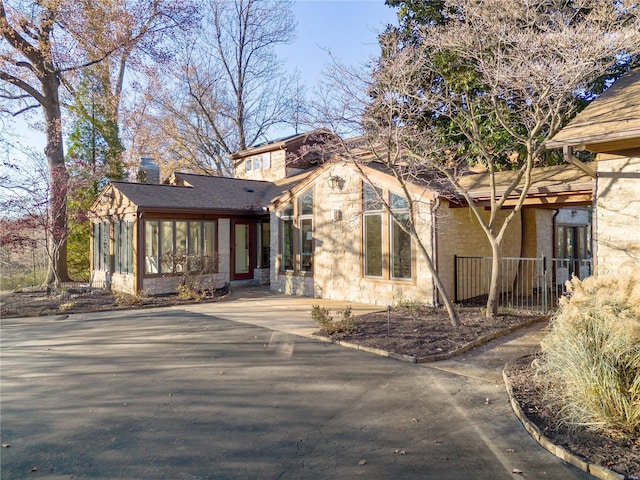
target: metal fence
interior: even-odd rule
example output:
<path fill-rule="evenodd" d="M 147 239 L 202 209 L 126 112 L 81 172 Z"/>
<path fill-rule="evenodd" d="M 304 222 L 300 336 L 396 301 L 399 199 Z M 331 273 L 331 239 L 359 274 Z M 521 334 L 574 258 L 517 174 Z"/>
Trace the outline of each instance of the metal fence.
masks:
<path fill-rule="evenodd" d="M 566 292 L 566 282 L 575 276 L 582 279 L 592 274 L 591 259 L 540 258 L 505 257 L 500 260 L 501 280 L 498 286 L 498 301 L 500 306 L 522 310 L 548 312 L 556 308 L 559 300 Z M 471 305 L 485 305 L 488 297 L 492 262 L 492 257 L 478 257 L 454 256 L 454 302 Z"/>

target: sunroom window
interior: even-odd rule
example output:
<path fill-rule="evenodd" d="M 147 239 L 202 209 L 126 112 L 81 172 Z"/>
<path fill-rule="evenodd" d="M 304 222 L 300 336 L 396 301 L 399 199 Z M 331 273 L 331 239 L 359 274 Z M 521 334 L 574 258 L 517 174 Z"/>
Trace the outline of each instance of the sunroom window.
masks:
<path fill-rule="evenodd" d="M 187 272 L 198 273 L 214 273 L 217 269 L 217 264 L 215 260 L 216 250 L 216 221 L 202 221 L 146 220 L 145 225 L 145 274 L 182 274 Z"/>

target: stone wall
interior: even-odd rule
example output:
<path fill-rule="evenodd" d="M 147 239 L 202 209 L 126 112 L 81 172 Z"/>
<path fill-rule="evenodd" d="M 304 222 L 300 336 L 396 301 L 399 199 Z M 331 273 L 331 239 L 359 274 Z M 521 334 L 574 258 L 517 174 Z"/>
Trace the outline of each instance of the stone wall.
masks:
<path fill-rule="evenodd" d="M 616 273 L 620 271 L 622 267 L 638 267 L 640 263 L 640 155 L 631 157 L 597 161 L 598 174 L 596 190 L 596 196 L 597 200 L 595 214 L 596 267 L 598 274 Z"/>
<path fill-rule="evenodd" d="M 236 178 L 267 181 L 276 181 L 284 178 L 288 175 L 285 163 L 286 157 L 285 149 L 275 150 L 250 157 L 244 158 L 242 162 L 236 166 L 234 174 Z M 260 158 L 261 167 L 258 171 L 253 168 L 249 171 L 246 170 L 246 163 L 248 158 L 252 159 L 252 167 L 255 158 Z M 270 164 L 269 168 L 262 168 L 266 160 Z"/>
<path fill-rule="evenodd" d="M 314 192 L 314 230 L 315 248 L 313 277 L 279 272 L 279 223 L 276 212 L 271 215 L 271 256 L 272 262 L 271 289 L 279 292 L 372 304 L 384 306 L 403 300 L 418 300 L 428 303 L 433 303 L 433 292 L 432 279 L 424 260 L 414 244 L 413 280 L 404 281 L 368 278 L 363 275 L 362 226 L 362 177 L 347 164 L 337 163 L 317 177 L 313 184 Z M 431 231 L 430 204 L 426 201 L 420 204 L 417 218 L 418 228 L 428 249 L 431 248 Z M 329 176 L 341 177 L 340 187 L 332 189 L 329 184 Z M 390 188 L 400 194 L 400 189 L 395 185 Z M 386 188 L 390 186 L 374 181 L 378 185 Z"/>

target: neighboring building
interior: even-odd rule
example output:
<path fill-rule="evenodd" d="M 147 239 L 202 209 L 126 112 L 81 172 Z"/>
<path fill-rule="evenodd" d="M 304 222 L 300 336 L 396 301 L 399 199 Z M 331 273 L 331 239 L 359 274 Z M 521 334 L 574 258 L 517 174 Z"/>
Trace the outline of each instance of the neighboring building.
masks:
<path fill-rule="evenodd" d="M 595 265 L 597 273 L 611 273 L 620 272 L 623 266 L 636 267 L 640 265 L 640 68 L 636 68 L 623 76 L 600 97 L 593 102 L 551 140 L 546 143 L 547 148 L 564 148 L 566 160 L 577 163 L 572 154 L 572 150 L 586 150 L 596 153 L 595 172 L 595 192 L 593 228 Z"/>

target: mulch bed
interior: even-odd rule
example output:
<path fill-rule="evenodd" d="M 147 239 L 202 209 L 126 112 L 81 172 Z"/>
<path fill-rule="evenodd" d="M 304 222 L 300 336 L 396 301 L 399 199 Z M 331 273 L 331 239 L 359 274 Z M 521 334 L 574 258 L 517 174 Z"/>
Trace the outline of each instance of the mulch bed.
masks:
<path fill-rule="evenodd" d="M 56 294 L 49 294 L 43 289 L 29 289 L 21 291 L 0 293 L 0 315 L 4 318 L 29 317 L 108 311 L 124 309 L 158 307 L 196 303 L 193 299 L 182 298 L 177 295 L 150 296 L 138 297 L 127 295 L 116 295 L 109 291 L 85 289 L 69 289 Z M 228 287 L 211 292 L 199 302 L 207 302 L 218 301 L 228 293 Z"/>
<path fill-rule="evenodd" d="M 540 317 L 540 314 L 502 314 L 493 319 L 489 320 L 482 316 L 479 308 L 469 307 L 458 307 L 460 327 L 453 327 L 445 309 L 422 307 L 413 308 L 399 307 L 392 309 L 389 315 L 385 312 L 367 314 L 356 317 L 354 332 L 341 332 L 333 334 L 330 338 L 355 344 L 419 358 L 445 354 L 458 349 L 476 340 L 480 337 L 512 328 Z"/>
<path fill-rule="evenodd" d="M 514 398 L 528 419 L 539 428 L 540 432 L 555 444 L 564 448 L 585 461 L 609 469 L 626 476 L 627 479 L 637 479 L 640 475 L 640 445 L 621 441 L 597 434 L 584 429 L 571 429 L 559 423 L 556 414 L 558 410 L 543 401 L 545 393 L 537 386 L 531 365 L 533 358 L 529 357 L 524 357 L 515 362 L 510 363 L 505 370 L 511 384 Z"/>

